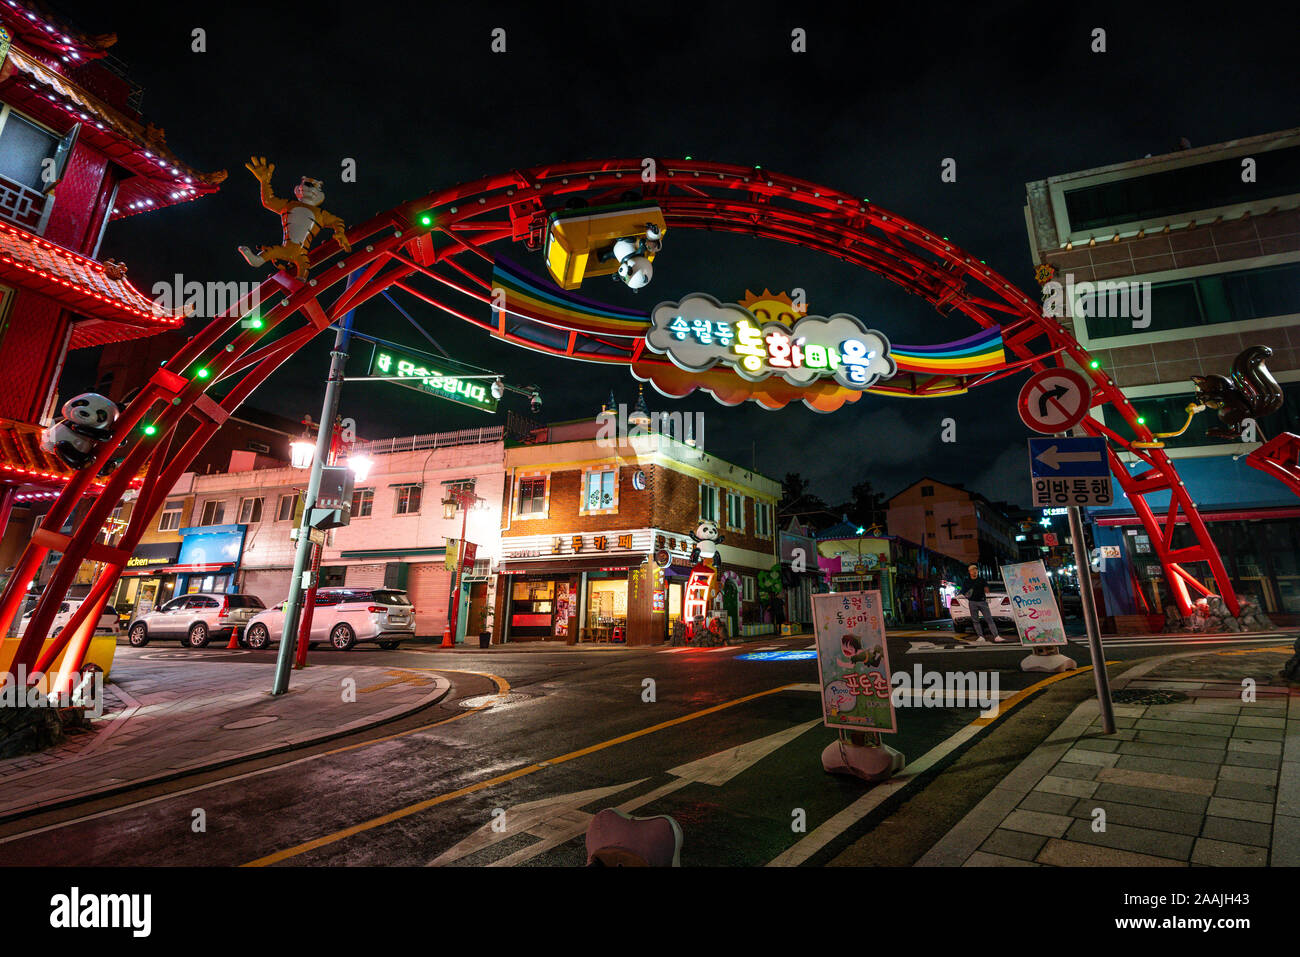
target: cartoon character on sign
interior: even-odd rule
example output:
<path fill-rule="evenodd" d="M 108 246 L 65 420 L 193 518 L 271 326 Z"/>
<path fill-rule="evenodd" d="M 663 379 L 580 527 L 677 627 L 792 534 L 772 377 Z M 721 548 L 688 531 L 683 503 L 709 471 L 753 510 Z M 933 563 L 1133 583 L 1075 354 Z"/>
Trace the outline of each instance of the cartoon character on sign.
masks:
<path fill-rule="evenodd" d="M 351 251 L 343 220 L 321 208 L 324 198 L 323 185 L 321 181 L 305 177 L 294 190 L 296 200 L 292 201 L 275 196 L 270 185 L 275 166 L 262 157 L 252 157 L 246 166 L 261 183 L 261 201 L 265 208 L 280 215 L 282 223 L 282 244 L 274 246 L 262 246 L 257 253 L 247 246 L 238 247 L 240 253 L 251 266 L 260 266 L 268 262 L 282 262 L 293 266 L 296 279 L 306 279 L 308 272 L 307 252 L 313 240 L 322 228 L 331 230 L 341 249 L 345 252 Z"/>
<path fill-rule="evenodd" d="M 842 681 L 835 681 L 826 686 L 824 694 L 827 709 L 833 719 L 841 714 L 852 711 L 856 704 L 856 697 L 848 684 Z"/>

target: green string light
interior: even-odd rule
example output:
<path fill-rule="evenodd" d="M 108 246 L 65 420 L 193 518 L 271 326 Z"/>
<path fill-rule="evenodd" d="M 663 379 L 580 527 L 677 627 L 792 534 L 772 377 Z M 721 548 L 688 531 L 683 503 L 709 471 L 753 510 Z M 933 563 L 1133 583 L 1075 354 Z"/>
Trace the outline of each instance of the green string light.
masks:
<path fill-rule="evenodd" d="M 146 436 L 153 436 L 157 430 L 155 425 L 151 424 L 144 425 L 143 431 Z"/>

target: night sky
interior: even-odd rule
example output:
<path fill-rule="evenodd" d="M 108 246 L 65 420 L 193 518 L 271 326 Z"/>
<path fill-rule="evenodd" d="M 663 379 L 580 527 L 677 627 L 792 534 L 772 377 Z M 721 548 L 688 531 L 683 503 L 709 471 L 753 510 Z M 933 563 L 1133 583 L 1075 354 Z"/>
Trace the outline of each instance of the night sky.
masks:
<path fill-rule="evenodd" d="M 435 189 L 516 167 L 594 157 L 673 156 L 755 165 L 856 193 L 952 239 L 1026 290 L 1035 289 L 1023 211 L 1026 181 L 1172 150 L 1182 136 L 1198 146 L 1297 126 L 1294 9 L 1250 3 L 1134 10 L 1131 4 L 966 4 L 846 4 L 842 14 L 815 4 L 422 4 L 375 0 L 345 4 L 60 4 L 61 11 L 88 33 L 117 32 L 117 55 L 144 90 L 144 117 L 166 130 L 169 147 L 191 167 L 231 173 L 218 195 L 110 225 L 100 257 L 124 260 L 142 291 L 179 272 L 188 280 L 251 281 L 266 271 L 247 268 L 235 246 L 277 243 L 279 224 L 257 201 L 257 183 L 242 165 L 254 153 L 277 163 L 276 193 L 287 196 L 303 174 L 325 180 L 326 208 L 352 224 Z M 965 484 L 995 499 L 1027 500 L 1025 435 L 1013 409 L 1021 375 L 955 399 L 913 400 L 870 395 L 835 414 L 723 407 L 698 394 L 679 404 L 651 393 L 651 408 L 704 410 L 706 450 L 776 477 L 799 470 L 832 502 L 864 478 L 889 495 L 924 475 Z M 668 234 L 651 286 L 636 296 L 607 280 L 582 292 L 644 309 L 697 290 L 734 302 L 747 290 L 805 288 L 813 313 L 851 312 L 900 343 L 926 345 L 974 333 L 968 320 L 939 317 L 924 303 L 872 273 L 773 241 L 679 230 Z M 397 291 L 393 295 L 452 355 L 504 373 L 516 385 L 539 384 L 550 421 L 592 416 L 610 391 L 630 404 L 637 390 L 629 371 L 533 354 L 502 343 Z M 342 408 L 366 438 L 488 424 L 483 414 L 378 382 L 345 386 Z M 250 403 L 294 418 L 318 415 L 330 337 L 320 337 L 273 376 Z M 425 339 L 381 299 L 357 311 L 358 329 L 419 347 Z M 1089 52 L 1092 28 L 1106 28 L 1108 53 Z M 940 421 L 955 418 L 958 443 L 940 443 Z M 508 53 L 489 51 L 494 27 L 506 28 Z M 807 30 L 807 54 L 789 50 L 794 27 Z M 190 52 L 193 28 L 207 30 L 207 53 Z M 940 182 L 940 162 L 957 159 L 957 182 Z M 357 183 L 340 183 L 341 162 L 356 159 Z M 502 405 L 526 413 L 527 401 L 513 396 Z M 82 355 L 68 375 L 86 375 Z M 544 273 L 539 253 L 524 261 Z"/>

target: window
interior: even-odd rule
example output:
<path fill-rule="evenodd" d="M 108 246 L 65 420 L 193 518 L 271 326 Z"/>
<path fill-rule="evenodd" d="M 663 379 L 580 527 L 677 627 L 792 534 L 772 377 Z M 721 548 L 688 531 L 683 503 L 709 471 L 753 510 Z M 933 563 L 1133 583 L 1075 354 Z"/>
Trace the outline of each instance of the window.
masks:
<path fill-rule="evenodd" d="M 528 517 L 545 515 L 546 511 L 546 503 L 547 479 L 543 477 L 519 479 L 516 515 Z"/>
<path fill-rule="evenodd" d="M 225 503 L 222 501 L 211 500 L 206 502 L 203 507 L 200 525 L 205 526 L 224 524 L 225 512 Z"/>
<path fill-rule="evenodd" d="M 401 515 L 408 514 L 416 514 L 420 511 L 422 496 L 422 487 L 417 484 L 409 484 L 396 486 L 396 499 L 395 514 Z"/>
<path fill-rule="evenodd" d="M 352 499 L 351 512 L 351 518 L 369 517 L 372 513 L 374 494 L 374 488 L 355 489 Z"/>
<path fill-rule="evenodd" d="M 935 489 L 933 485 L 929 485 L 921 487 L 921 497 L 933 497 Z"/>
<path fill-rule="evenodd" d="M 1131 400 L 1135 413 L 1145 419 L 1148 428 L 1154 431 L 1175 431 L 1186 423 L 1186 407 L 1193 397 L 1192 392 L 1171 395 L 1135 398 Z M 1282 407 L 1277 411 L 1257 421 L 1256 437 L 1258 441 L 1268 440 L 1283 432 L 1300 432 L 1300 383 L 1282 383 L 1284 397 Z M 1208 435 L 1207 430 L 1221 424 L 1215 416 L 1203 413 L 1194 417 L 1186 433 L 1179 438 L 1179 445 L 1187 447 L 1222 444 L 1222 440 Z M 1115 424 L 1110 423 L 1112 416 L 1107 415 L 1107 424 L 1120 434 L 1128 438 L 1133 430 L 1122 417 L 1114 414 Z"/>
<path fill-rule="evenodd" d="M 718 521 L 718 487 L 701 484 L 699 494 L 700 498 L 699 513 L 700 520 Z"/>
<path fill-rule="evenodd" d="M 59 146 L 60 138 L 9 109 L 4 119 L 3 127 L 0 131 L 0 175 L 32 190 L 43 193 L 48 185 L 43 178 L 43 164 L 46 159 L 54 158 Z"/>
<path fill-rule="evenodd" d="M 743 590 L 742 597 L 744 601 L 754 601 L 755 578 L 751 576 L 743 576 L 742 581 Z"/>
<path fill-rule="evenodd" d="M 1089 337 L 1093 339 L 1126 335 L 1136 332 L 1164 331 L 1300 313 L 1300 263 L 1285 264 L 1151 284 L 1148 308 L 1150 327 L 1135 330 L 1132 318 L 1116 314 L 1126 312 L 1121 294 L 1110 288 L 1096 289 L 1073 306 L 1077 315 L 1083 313 Z"/>
<path fill-rule="evenodd" d="M 299 496 L 297 493 L 280 495 L 278 504 L 276 522 L 293 521 L 298 508 Z"/>
<path fill-rule="evenodd" d="M 732 529 L 743 531 L 745 526 L 743 509 L 744 497 L 735 491 L 727 490 L 726 494 L 727 512 L 727 526 Z"/>
<path fill-rule="evenodd" d="M 1243 182 L 1241 175 L 1241 156 L 1067 190 L 1064 197 L 1070 228 L 1075 232 L 1164 217 L 1187 211 L 1208 209 L 1300 192 L 1300 146 L 1265 152 L 1259 159 L 1261 186 Z"/>
<path fill-rule="evenodd" d="M 271 446 L 265 443 L 251 440 L 247 442 L 247 449 L 257 453 L 267 455 L 271 454 Z"/>
<path fill-rule="evenodd" d="M 242 499 L 240 504 L 239 519 L 240 524 L 260 523 L 262 521 L 263 501 L 261 497 Z"/>
<path fill-rule="evenodd" d="M 444 498 L 448 495 L 453 496 L 464 493 L 474 493 L 476 480 L 471 478 L 443 482 L 444 492 Z"/>
<path fill-rule="evenodd" d="M 755 501 L 755 533 L 762 538 L 770 538 L 772 533 L 772 505 L 768 503 L 763 503 Z"/>
<path fill-rule="evenodd" d="M 183 510 L 183 501 L 168 501 L 165 506 L 160 518 L 158 529 L 162 531 L 169 531 L 179 529 Z"/>
<path fill-rule="evenodd" d="M 616 485 L 617 469 L 586 472 L 585 482 L 583 511 L 590 511 L 612 509 L 617 507 L 616 492 Z"/>

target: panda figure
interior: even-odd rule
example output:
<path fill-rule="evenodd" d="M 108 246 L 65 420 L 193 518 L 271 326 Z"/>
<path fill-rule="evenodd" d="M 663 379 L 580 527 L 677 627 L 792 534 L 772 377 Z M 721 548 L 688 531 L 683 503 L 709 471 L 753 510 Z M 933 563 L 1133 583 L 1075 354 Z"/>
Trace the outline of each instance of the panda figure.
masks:
<path fill-rule="evenodd" d="M 724 538 L 719 532 L 716 521 L 700 521 L 691 537 L 697 542 L 691 553 L 691 564 L 696 564 L 702 561 L 717 569 L 720 565 L 717 546 L 723 542 Z"/>
<path fill-rule="evenodd" d="M 653 265 L 648 257 L 658 253 L 662 247 L 662 232 L 653 224 L 646 224 L 644 235 L 634 238 L 624 238 L 616 241 L 611 251 L 604 258 L 613 258 L 620 262 L 614 278 L 624 283 L 635 291 L 647 285 L 653 277 Z"/>
<path fill-rule="evenodd" d="M 68 400 L 62 407 L 63 420 L 44 431 L 41 443 L 42 450 L 57 454 L 61 460 L 74 469 L 80 469 L 94 462 L 99 444 L 112 438 L 112 427 L 120 411 L 116 403 L 97 393 L 84 393 Z"/>

